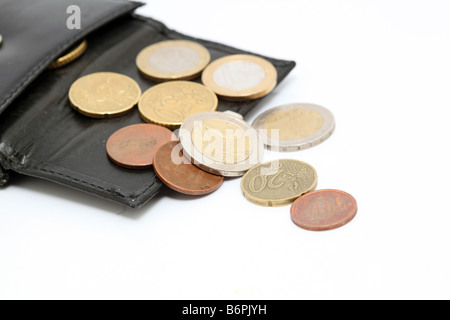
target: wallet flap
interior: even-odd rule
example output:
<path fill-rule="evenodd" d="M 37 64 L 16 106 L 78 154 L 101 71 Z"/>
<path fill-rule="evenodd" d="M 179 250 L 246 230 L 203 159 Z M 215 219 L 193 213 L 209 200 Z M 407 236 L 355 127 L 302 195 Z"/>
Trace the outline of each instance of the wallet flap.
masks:
<path fill-rule="evenodd" d="M 143 4 L 122 0 L 61 0 L 57 1 L 47 0 L 0 0 L 0 33 L 3 38 L 3 43 L 0 49 L 0 73 L 9 75 L 0 77 L 0 114 L 19 96 L 30 83 L 34 80 L 56 59 L 64 52 L 84 37 L 105 24 L 123 15 L 130 13 Z M 72 28 L 70 22 L 72 17 L 70 9 L 79 7 L 80 19 L 80 29 Z"/>

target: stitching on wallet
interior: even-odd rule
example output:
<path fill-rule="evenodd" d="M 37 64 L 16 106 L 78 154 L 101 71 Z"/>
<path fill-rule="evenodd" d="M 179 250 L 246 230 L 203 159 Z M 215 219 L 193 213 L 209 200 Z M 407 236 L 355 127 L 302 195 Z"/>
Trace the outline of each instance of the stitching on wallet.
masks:
<path fill-rule="evenodd" d="M 47 55 L 43 59 L 26 77 L 22 82 L 20 82 L 18 86 L 11 91 L 7 95 L 0 103 L 0 107 L 10 100 L 19 90 L 23 88 L 32 77 L 37 73 L 43 71 L 41 68 L 43 65 L 48 64 L 54 54 L 72 42 L 74 38 L 71 39 L 58 46 Z M 134 7 L 134 4 L 130 3 L 124 3 L 125 7 L 122 7 L 112 12 L 108 15 L 93 24 L 88 28 L 83 31 L 85 32 L 80 33 L 77 38 L 82 38 L 93 30 L 94 30 L 111 18 L 129 10 L 129 8 Z"/>
<path fill-rule="evenodd" d="M 92 183 L 82 180 L 51 170 L 35 167 L 30 167 L 30 169 L 32 169 L 43 172 L 61 176 L 75 182 L 91 186 L 106 192 L 112 191 L 108 189 Z M 147 187 L 141 194 L 134 198 L 137 199 L 144 195 L 156 182 L 157 181 L 153 181 L 152 184 Z M 128 198 L 124 195 L 116 192 L 115 194 L 120 197 L 124 199 Z"/>

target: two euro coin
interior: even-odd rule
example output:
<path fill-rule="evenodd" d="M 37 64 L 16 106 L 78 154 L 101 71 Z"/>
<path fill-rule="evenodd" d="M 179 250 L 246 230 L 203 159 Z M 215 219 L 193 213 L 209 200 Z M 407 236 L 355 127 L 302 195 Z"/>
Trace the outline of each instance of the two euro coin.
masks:
<path fill-rule="evenodd" d="M 335 122 L 333 114 L 327 109 L 319 105 L 302 103 L 294 103 L 281 106 L 268 110 L 257 117 L 252 126 L 259 131 L 266 147 L 271 150 L 284 152 L 297 151 L 313 147 L 321 143 L 331 136 L 335 128 Z"/>
<path fill-rule="evenodd" d="M 198 167 L 208 172 L 218 175 L 231 177 L 242 176 L 252 167 L 260 163 L 263 155 L 264 148 L 255 129 L 246 123 L 241 116 L 232 112 L 203 112 L 191 116 L 184 121 L 180 129 L 179 136 L 184 155 L 194 164 Z"/>

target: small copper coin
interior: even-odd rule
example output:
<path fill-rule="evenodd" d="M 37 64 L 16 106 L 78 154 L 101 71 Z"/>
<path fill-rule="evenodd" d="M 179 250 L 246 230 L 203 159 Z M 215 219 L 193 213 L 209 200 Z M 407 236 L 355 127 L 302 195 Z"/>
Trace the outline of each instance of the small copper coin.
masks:
<path fill-rule="evenodd" d="M 319 190 L 307 194 L 297 199 L 291 207 L 291 217 L 293 222 L 301 228 L 313 231 L 325 231 L 339 228 L 349 223 L 357 215 L 357 204 L 355 199 L 350 195 L 342 191 L 336 190 Z"/>
<path fill-rule="evenodd" d="M 184 157 L 178 141 L 172 141 L 165 144 L 159 148 L 155 155 L 154 162 L 154 170 L 162 182 L 175 191 L 188 195 L 204 195 L 212 193 L 220 187 L 224 181 L 223 177 L 214 175 L 206 172 L 196 167 L 188 160 Z"/>
<path fill-rule="evenodd" d="M 137 124 L 120 129 L 111 136 L 107 142 L 106 146 L 107 154 L 111 161 L 120 166 L 131 169 L 146 169 L 152 166 L 155 153 L 160 146 L 171 140 L 172 136 L 172 132 L 168 129 L 157 125 L 149 124 Z"/>

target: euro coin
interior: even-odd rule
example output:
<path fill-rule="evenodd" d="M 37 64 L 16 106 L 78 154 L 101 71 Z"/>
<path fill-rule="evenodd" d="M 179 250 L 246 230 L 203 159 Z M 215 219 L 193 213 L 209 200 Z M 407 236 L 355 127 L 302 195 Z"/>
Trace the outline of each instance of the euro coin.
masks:
<path fill-rule="evenodd" d="M 74 109 L 86 116 L 94 118 L 108 118 L 120 116 L 130 111 L 137 103 L 141 95 L 141 90 L 138 84 L 134 80 L 127 76 L 115 73 L 107 72 L 100 72 L 87 75 L 75 81 L 72 85 L 69 91 L 69 99 Z"/>
<path fill-rule="evenodd" d="M 320 190 L 304 195 L 295 201 L 291 208 L 291 217 L 293 222 L 301 228 L 313 231 L 324 231 L 331 230 L 342 227 L 354 219 L 357 213 L 357 203 L 353 196 L 345 192 L 338 190 Z"/>
<path fill-rule="evenodd" d="M 140 52 L 136 59 L 136 63 L 139 70 L 143 75 L 155 81 L 191 80 L 199 76 L 203 70 L 210 62 L 210 53 L 204 46 L 191 41 L 179 40 L 170 40 L 157 43 L 147 47 Z"/>
<path fill-rule="evenodd" d="M 128 126 L 117 131 L 108 139 L 106 146 L 107 154 L 110 160 L 119 166 L 131 169 L 145 169 L 150 168 L 153 164 L 153 160 L 155 153 L 160 146 L 172 140 L 172 132 L 168 129 L 160 126 L 149 124 L 137 124 L 135 125 Z"/>
<path fill-rule="evenodd" d="M 142 96 L 139 102 L 138 108 L 142 118 L 147 122 L 157 124 L 172 129 L 178 129 L 184 121 L 190 116 L 199 112 L 212 111 L 216 110 L 218 106 L 218 98 L 212 91 L 203 85 L 197 83 L 185 81 L 173 81 L 157 85 L 147 90 Z"/>
<path fill-rule="evenodd" d="M 231 55 L 217 60 L 211 63 L 204 71 L 202 75 L 202 80 L 204 84 L 212 90 L 220 97 L 225 100 L 238 101 L 254 100 L 263 97 L 271 92 L 277 86 L 277 72 L 274 66 L 268 61 L 260 57 L 249 55 Z"/>
<path fill-rule="evenodd" d="M 302 195 L 314 189 L 317 183 L 317 174 L 315 169 L 309 164 L 296 160 L 284 159 L 282 160 L 277 160 L 258 165 L 249 170 L 244 176 L 241 181 L 241 188 L 245 198 L 254 204 L 267 207 L 279 207 L 289 205 Z"/>
<path fill-rule="evenodd" d="M 189 162 L 183 155 L 178 141 L 173 141 L 165 144 L 159 148 L 154 157 L 154 168 L 155 172 L 161 181 L 170 188 L 178 192 L 188 195 L 192 195 L 196 196 L 209 194 L 215 191 L 222 185 L 224 178 L 219 176 L 208 173 L 198 168 Z"/>
<path fill-rule="evenodd" d="M 206 171 L 215 174 L 223 176 L 243 176 L 248 169 L 261 162 L 263 149 L 264 148 L 259 139 L 257 132 L 238 115 L 228 112 L 202 112 L 189 117 L 183 124 L 180 129 L 179 135 L 184 154 L 190 159 L 193 164 Z"/>
<path fill-rule="evenodd" d="M 335 122 L 333 114 L 327 109 L 318 105 L 301 103 L 294 103 L 281 106 L 271 109 L 258 116 L 253 125 L 260 133 L 266 147 L 271 150 L 285 152 L 301 150 L 313 147 L 321 143 L 331 136 L 335 128 Z"/>
<path fill-rule="evenodd" d="M 87 42 L 88 41 L 84 40 L 70 49 L 63 55 L 52 63 L 49 67 L 51 69 L 55 69 L 60 68 L 69 64 L 81 57 L 85 52 L 87 49 Z"/>

